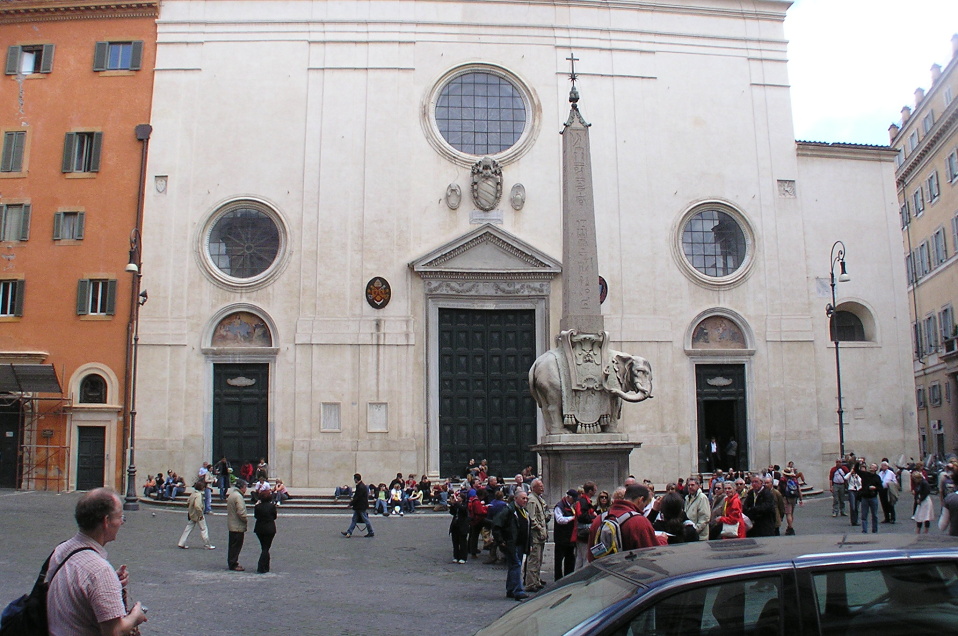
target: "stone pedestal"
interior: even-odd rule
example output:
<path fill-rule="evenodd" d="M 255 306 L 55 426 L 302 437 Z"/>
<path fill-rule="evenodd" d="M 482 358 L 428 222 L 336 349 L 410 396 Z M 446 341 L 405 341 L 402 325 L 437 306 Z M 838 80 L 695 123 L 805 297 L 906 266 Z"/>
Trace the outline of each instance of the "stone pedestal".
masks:
<path fill-rule="evenodd" d="M 629 474 L 629 457 L 633 449 L 640 447 L 642 443 L 629 441 L 627 435 L 619 433 L 599 433 L 595 434 L 564 434 L 544 436 L 539 444 L 531 447 L 541 458 L 546 501 L 549 506 L 554 506 L 569 488 L 579 488 L 586 481 L 596 482 L 599 491 L 604 490 L 611 492 L 623 483 Z"/>

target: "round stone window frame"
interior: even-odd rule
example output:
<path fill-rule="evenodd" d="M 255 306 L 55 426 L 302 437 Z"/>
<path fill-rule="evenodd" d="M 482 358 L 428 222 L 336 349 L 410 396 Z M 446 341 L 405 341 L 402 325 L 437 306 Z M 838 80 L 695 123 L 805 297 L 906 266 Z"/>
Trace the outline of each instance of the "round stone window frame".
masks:
<path fill-rule="evenodd" d="M 706 200 L 692 204 L 679 216 L 672 232 L 673 236 L 672 247 L 673 256 L 685 275 L 698 284 L 713 289 L 723 289 L 733 287 L 743 282 L 751 271 L 757 249 L 757 242 L 752 223 L 743 212 L 728 202 L 717 200 Z M 706 210 L 715 210 L 728 214 L 737 223 L 745 238 L 745 256 L 739 267 L 733 272 L 725 276 L 717 277 L 707 275 L 696 269 L 685 254 L 683 243 L 683 236 L 687 225 L 694 216 Z"/>
<path fill-rule="evenodd" d="M 420 119 L 427 141 L 441 156 L 458 165 L 469 168 L 482 156 L 465 153 L 452 146 L 443 136 L 436 121 L 435 111 L 437 103 L 443 90 L 449 82 L 460 76 L 471 73 L 488 73 L 505 79 L 515 88 L 524 101 L 526 110 L 526 124 L 517 142 L 508 149 L 490 156 L 502 165 L 506 165 L 516 161 L 529 151 L 537 137 L 541 126 L 542 114 L 541 104 L 535 92 L 527 82 L 513 72 L 502 66 L 494 63 L 477 61 L 472 61 L 455 66 L 448 70 L 433 82 L 430 90 L 424 95 L 421 107 Z"/>
<path fill-rule="evenodd" d="M 290 256 L 289 243 L 290 230 L 283 216 L 271 202 L 255 197 L 242 197 L 227 200 L 217 205 L 208 214 L 198 238 L 197 258 L 201 268 L 212 281 L 222 288 L 237 291 L 248 291 L 261 288 L 273 282 L 285 268 Z M 279 242 L 276 255 L 271 265 L 262 272 L 249 278 L 240 278 L 228 275 L 215 264 L 209 252 L 209 240 L 213 229 L 222 217 L 239 208 L 252 208 L 269 217 L 276 227 L 279 237 Z"/>

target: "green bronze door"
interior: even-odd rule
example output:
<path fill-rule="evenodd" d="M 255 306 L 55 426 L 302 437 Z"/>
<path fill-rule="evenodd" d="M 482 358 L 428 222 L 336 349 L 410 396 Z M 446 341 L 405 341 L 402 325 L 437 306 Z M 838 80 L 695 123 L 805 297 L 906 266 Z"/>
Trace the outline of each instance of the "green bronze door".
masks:
<path fill-rule="evenodd" d="M 506 477 L 517 474 L 524 466 L 536 464 L 536 454 L 528 449 L 537 442 L 536 406 L 528 386 L 528 372 L 535 358 L 535 310 L 497 310 L 439 309 L 439 387 L 440 469 L 442 476 L 462 476 L 469 459 L 488 459 L 492 473 Z"/>
<path fill-rule="evenodd" d="M 251 462 L 255 466 L 260 457 L 268 458 L 268 418 L 269 364 L 214 364 L 213 393 L 213 456 L 216 461 L 226 455 L 237 473 L 243 462 Z"/>

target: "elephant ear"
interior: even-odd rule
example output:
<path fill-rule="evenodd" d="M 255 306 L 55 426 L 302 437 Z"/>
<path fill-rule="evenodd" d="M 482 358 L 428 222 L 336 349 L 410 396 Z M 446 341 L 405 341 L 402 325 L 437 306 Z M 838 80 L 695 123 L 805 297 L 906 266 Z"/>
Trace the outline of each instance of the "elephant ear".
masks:
<path fill-rule="evenodd" d="M 618 383 L 622 390 L 628 392 L 637 390 L 632 381 L 632 367 L 634 363 L 632 356 L 620 354 L 616 354 L 616 359 L 615 366 L 617 379 Z"/>

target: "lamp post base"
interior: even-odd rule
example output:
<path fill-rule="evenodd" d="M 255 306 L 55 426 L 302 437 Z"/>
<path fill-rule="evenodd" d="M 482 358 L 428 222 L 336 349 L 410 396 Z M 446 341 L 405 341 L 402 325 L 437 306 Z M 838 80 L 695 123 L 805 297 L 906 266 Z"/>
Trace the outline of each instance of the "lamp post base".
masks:
<path fill-rule="evenodd" d="M 138 511 L 139 509 L 138 499 L 136 495 L 136 470 L 132 462 L 127 471 L 127 490 L 123 506 L 123 511 Z"/>

